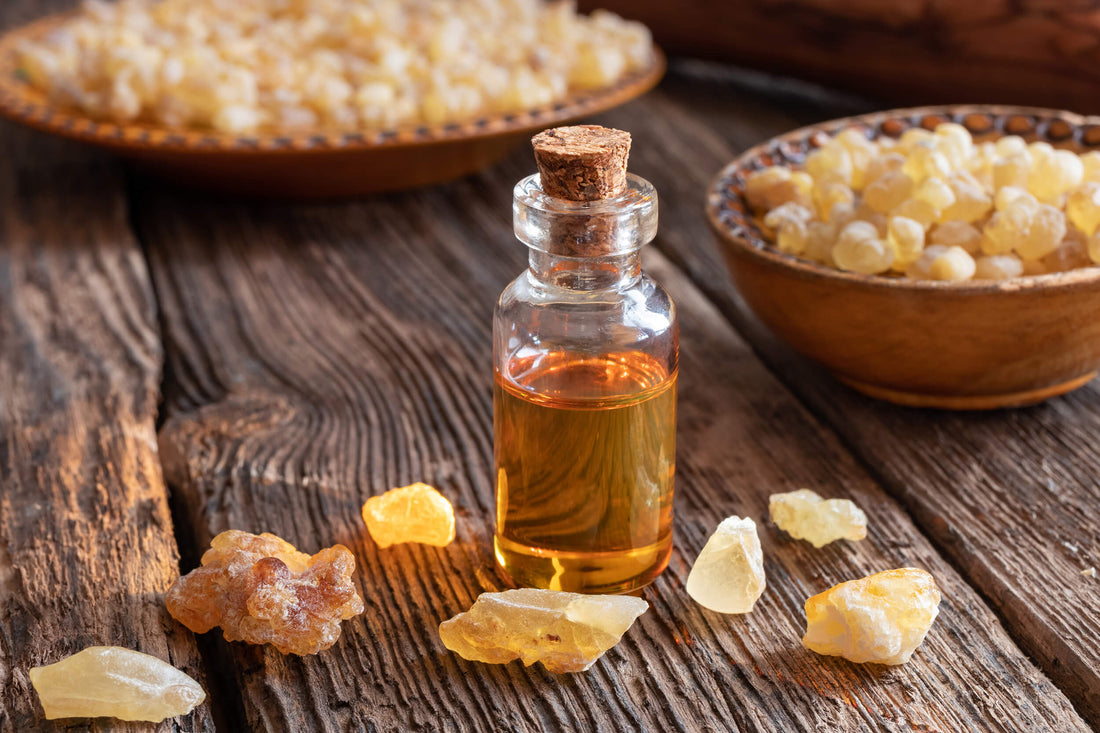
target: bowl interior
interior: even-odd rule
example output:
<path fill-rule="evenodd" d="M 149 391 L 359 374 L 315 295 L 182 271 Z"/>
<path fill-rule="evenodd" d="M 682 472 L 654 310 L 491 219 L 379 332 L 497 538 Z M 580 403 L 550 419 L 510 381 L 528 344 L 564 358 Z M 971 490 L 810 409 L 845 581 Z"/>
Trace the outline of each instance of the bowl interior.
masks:
<path fill-rule="evenodd" d="M 850 127 L 865 129 L 870 137 L 886 136 L 896 138 L 910 128 L 933 129 L 943 122 L 953 122 L 967 127 L 977 143 L 1007 135 L 1018 135 L 1028 141 L 1043 140 L 1056 147 L 1081 153 L 1100 149 L 1100 117 L 1081 116 L 1067 111 L 1013 106 L 973 105 L 969 106 L 935 106 L 893 110 L 834 120 L 798 129 L 771 139 L 746 151 L 720 172 L 708 193 L 707 212 L 711 225 L 728 246 L 748 247 L 763 257 L 808 274 L 874 286 L 921 290 L 988 291 L 1002 289 L 1015 290 L 1094 281 L 1100 278 L 1100 267 L 1016 278 L 1010 281 L 972 281 L 952 283 L 846 272 L 777 250 L 771 245 L 743 195 L 746 178 L 755 171 L 772 166 L 801 167 L 809 153 L 822 146 L 835 134 Z"/>

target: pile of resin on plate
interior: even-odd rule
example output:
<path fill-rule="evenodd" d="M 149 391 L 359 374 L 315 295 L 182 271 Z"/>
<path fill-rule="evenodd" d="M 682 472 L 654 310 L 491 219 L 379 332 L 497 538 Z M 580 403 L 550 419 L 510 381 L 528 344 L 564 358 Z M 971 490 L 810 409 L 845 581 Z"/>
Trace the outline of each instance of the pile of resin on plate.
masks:
<path fill-rule="evenodd" d="M 686 586 L 688 594 L 698 603 L 711 610 L 722 613 L 749 613 L 765 588 L 765 577 L 762 551 L 755 523 L 752 519 L 732 516 L 721 522 L 704 547 L 690 571 Z"/>
<path fill-rule="evenodd" d="M 281 652 L 303 655 L 316 653 L 333 645 L 340 636 L 340 622 L 363 612 L 364 605 L 351 579 L 355 566 L 355 559 L 347 548 L 338 544 L 309 556 L 272 534 L 255 535 L 231 529 L 216 536 L 198 568 L 176 581 L 165 596 L 170 614 L 194 632 L 202 633 L 221 625 L 226 640 L 273 645 Z"/>
<path fill-rule="evenodd" d="M 804 489 L 796 491 L 771 495 L 769 501 L 769 513 L 773 523 L 794 538 L 809 541 L 816 549 L 839 539 L 856 541 L 865 539 L 867 531 L 867 518 L 863 511 L 850 500 L 842 499 L 824 499 L 812 490 Z"/>
<path fill-rule="evenodd" d="M 120 647 L 97 646 L 88 648 L 50 665 L 30 668 L 29 675 L 47 719 L 72 718 L 112 717 L 120 720 L 158 722 L 171 717 L 187 714 L 206 699 L 202 687 L 188 675 L 156 657 Z"/>
<path fill-rule="evenodd" d="M 490 663 L 505 663 L 519 659 L 527 666 L 541 661 L 549 671 L 557 673 L 585 671 L 605 652 L 616 644 L 636 619 L 648 609 L 648 602 L 632 596 L 592 595 L 537 589 L 518 589 L 480 595 L 470 610 L 442 623 L 439 628 L 441 638 L 446 647 L 466 659 Z"/>
<path fill-rule="evenodd" d="M 455 539 L 455 522 L 453 508 L 450 502 L 434 488 L 424 483 L 415 483 L 406 487 L 396 488 L 367 500 L 362 509 L 362 516 L 372 538 L 381 549 L 397 543 L 413 542 L 438 546 L 445 546 Z"/>
<path fill-rule="evenodd" d="M 482 0 L 457 5 L 451 0 L 136 0 L 103 2 L 86 2 L 43 37 L 19 42 L 14 53 L 22 78 L 60 104 L 76 107 L 92 117 L 122 122 L 144 120 L 170 126 L 210 127 L 228 133 L 246 133 L 262 128 L 376 129 L 470 121 L 484 116 L 520 112 L 566 100 L 570 95 L 609 86 L 653 63 L 655 53 L 647 28 L 600 9 L 581 16 L 573 2 L 543 2 L 539 0 Z"/>
<path fill-rule="evenodd" d="M 941 596 L 933 578 L 928 572 L 914 568 L 902 568 L 878 573 L 864 578 L 842 583 L 806 601 L 807 629 L 803 641 L 805 647 L 820 654 L 843 657 L 854 662 L 894 665 L 905 664 L 922 642 L 936 617 Z"/>

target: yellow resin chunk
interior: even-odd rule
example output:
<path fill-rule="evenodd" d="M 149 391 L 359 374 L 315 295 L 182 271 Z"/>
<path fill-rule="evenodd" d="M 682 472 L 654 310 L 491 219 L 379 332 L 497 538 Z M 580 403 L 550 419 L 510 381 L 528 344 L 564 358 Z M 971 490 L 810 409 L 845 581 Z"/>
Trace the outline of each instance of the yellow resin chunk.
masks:
<path fill-rule="evenodd" d="M 769 499 L 769 512 L 771 520 L 781 529 L 794 538 L 806 540 L 817 549 L 838 539 L 861 540 L 866 537 L 867 518 L 863 511 L 850 500 L 842 499 L 825 499 L 808 488 L 795 491 L 771 495 Z"/>
<path fill-rule="evenodd" d="M 560 673 L 585 671 L 605 652 L 616 644 L 636 619 L 648 609 L 648 603 L 640 598 L 616 595 L 589 595 L 559 591 L 524 588 L 480 595 L 470 610 L 442 623 L 439 628 L 441 639 L 448 649 L 469 660 L 490 663 L 507 663 L 519 658 L 527 667 L 539 661 L 551 672 Z"/>
<path fill-rule="evenodd" d="M 865 221 L 853 221 L 845 226 L 841 231 L 832 250 L 832 259 L 840 269 L 866 274 L 872 274 L 884 272 L 892 266 L 895 255 L 893 248 L 879 236 L 877 229 L 872 223 Z"/>
<path fill-rule="evenodd" d="M 120 647 L 95 646 L 87 648 L 52 665 L 30 668 L 29 675 L 47 719 L 111 717 L 127 721 L 159 722 L 168 718 L 187 714 L 206 699 L 202 687 L 188 675 L 156 657 Z"/>
<path fill-rule="evenodd" d="M 894 269 L 902 272 L 920 256 L 925 244 L 925 232 L 923 226 L 917 221 L 899 216 L 894 216 L 889 219 L 887 240 L 894 250 L 895 255 L 893 265 Z"/>
<path fill-rule="evenodd" d="M 1100 183 L 1093 181 L 1088 181 L 1070 193 L 1067 200 L 1066 213 L 1069 220 L 1077 229 L 1087 236 L 1091 236 L 1100 226 Z"/>
<path fill-rule="evenodd" d="M 807 629 L 802 643 L 806 648 L 823 655 L 843 657 L 853 662 L 898 665 L 908 661 L 917 647 L 921 644 L 937 615 L 941 595 L 930 573 L 917 568 L 901 568 L 842 583 L 806 601 Z"/>
<path fill-rule="evenodd" d="M 807 174 L 800 172 L 793 172 L 786 168 L 778 167 L 770 167 L 752 173 L 746 181 L 746 196 L 755 208 L 772 209 L 789 202 L 794 202 L 804 206 L 809 206 L 811 202 L 810 190 L 812 186 L 812 181 Z"/>
<path fill-rule="evenodd" d="M 1021 276 L 1023 272 L 1023 262 L 1014 255 L 993 255 L 981 257 L 976 260 L 975 279 L 982 279 L 1003 280 Z"/>
<path fill-rule="evenodd" d="M 951 246 L 943 253 L 933 259 L 929 267 L 929 279 L 945 281 L 958 281 L 967 280 L 973 277 L 976 271 L 976 263 L 972 256 L 964 249 L 958 246 Z"/>
<path fill-rule="evenodd" d="M 453 508 L 449 500 L 428 484 L 418 483 L 391 490 L 367 500 L 362 509 L 362 515 L 371 536 L 381 549 L 397 543 L 413 542 L 437 546 L 445 546 L 455 539 L 455 525 Z"/>
<path fill-rule="evenodd" d="M 755 523 L 752 519 L 731 516 L 720 523 L 703 548 L 691 569 L 686 584 L 687 593 L 701 605 L 718 613 L 738 614 L 750 612 L 766 586 L 762 551 Z"/>

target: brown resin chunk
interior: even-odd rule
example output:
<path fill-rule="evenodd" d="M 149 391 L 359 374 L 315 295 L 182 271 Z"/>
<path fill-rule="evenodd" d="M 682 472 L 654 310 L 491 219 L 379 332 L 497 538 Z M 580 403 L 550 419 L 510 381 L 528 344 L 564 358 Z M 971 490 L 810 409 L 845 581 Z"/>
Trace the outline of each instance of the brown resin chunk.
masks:
<path fill-rule="evenodd" d="M 555 128 L 543 131 L 532 138 L 542 189 L 548 196 L 576 201 L 592 201 L 620 196 L 627 188 L 626 174 L 631 138 L 628 132 L 594 125 L 580 125 Z"/>
<path fill-rule="evenodd" d="M 355 568 L 355 558 L 345 546 L 337 544 L 310 557 L 278 537 L 267 533 L 256 535 L 236 530 L 228 530 L 217 535 L 204 555 L 200 567 L 176 581 L 166 594 L 166 605 L 171 615 L 194 632 L 202 633 L 220 625 L 227 640 L 258 644 L 271 643 L 281 652 L 301 655 L 314 654 L 333 645 L 340 636 L 340 622 L 363 612 L 364 605 L 350 578 Z"/>

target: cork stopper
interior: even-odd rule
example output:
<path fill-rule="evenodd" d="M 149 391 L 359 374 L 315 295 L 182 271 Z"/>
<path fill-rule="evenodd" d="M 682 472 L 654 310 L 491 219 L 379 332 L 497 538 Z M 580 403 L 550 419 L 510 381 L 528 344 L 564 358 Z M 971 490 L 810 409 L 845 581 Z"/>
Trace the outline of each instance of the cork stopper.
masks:
<path fill-rule="evenodd" d="M 537 134 L 532 140 L 543 192 L 552 197 L 576 201 L 595 201 L 621 195 L 627 188 L 626 170 L 631 141 L 630 133 L 594 125 L 577 125 L 550 129 Z"/>

